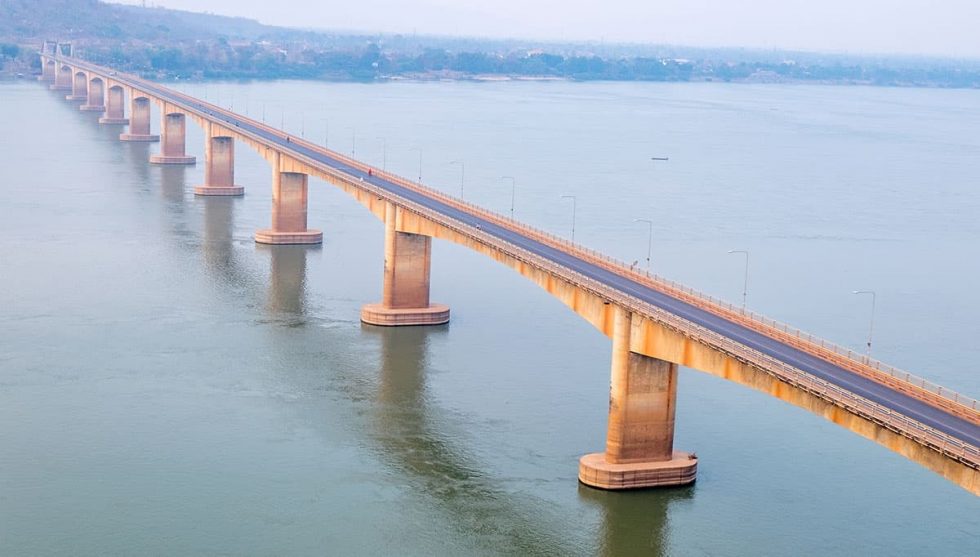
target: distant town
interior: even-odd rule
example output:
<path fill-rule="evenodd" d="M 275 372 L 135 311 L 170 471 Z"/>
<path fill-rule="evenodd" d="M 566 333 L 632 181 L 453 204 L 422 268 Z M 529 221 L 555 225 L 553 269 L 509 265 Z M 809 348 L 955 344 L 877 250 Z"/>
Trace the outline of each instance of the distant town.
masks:
<path fill-rule="evenodd" d="M 310 79 L 343 81 L 416 80 L 577 80 L 772 83 L 806 83 L 963 88 L 980 88 L 980 60 L 965 60 L 730 49 L 706 49 L 659 45 L 543 42 L 405 35 L 375 35 L 291 29 L 263 25 L 253 20 L 165 9 L 106 4 L 92 0 L 6 0 L 0 7 L 0 72 L 7 77 L 40 73 L 34 53 L 44 38 L 73 41 L 77 56 L 156 79 Z"/>

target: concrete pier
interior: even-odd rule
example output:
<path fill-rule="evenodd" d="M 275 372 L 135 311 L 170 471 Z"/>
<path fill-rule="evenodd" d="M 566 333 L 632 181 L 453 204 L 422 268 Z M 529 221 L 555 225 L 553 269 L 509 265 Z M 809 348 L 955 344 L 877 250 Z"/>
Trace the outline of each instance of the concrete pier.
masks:
<path fill-rule="evenodd" d="M 397 228 L 398 208 L 390 202 L 385 205 L 385 250 L 383 295 L 381 303 L 363 305 L 360 319 L 365 323 L 382 326 L 436 325 L 447 323 L 450 318 L 450 309 L 446 305 L 430 303 L 431 236 L 399 232 Z"/>
<path fill-rule="evenodd" d="M 151 134 L 151 112 L 150 101 L 148 98 L 139 96 L 135 93 L 131 93 L 131 114 L 128 133 L 120 134 L 120 141 L 143 142 L 155 142 L 160 140 L 160 136 Z"/>
<path fill-rule="evenodd" d="M 207 138 L 205 149 L 205 183 L 194 188 L 195 195 L 208 196 L 234 196 L 243 195 L 245 188 L 234 184 L 234 137 L 217 136 Z"/>
<path fill-rule="evenodd" d="M 125 116 L 125 94 L 123 88 L 117 85 L 113 85 L 108 88 L 106 99 L 106 114 L 98 120 L 100 124 L 115 125 L 125 125 L 130 122 Z"/>
<path fill-rule="evenodd" d="M 104 81 L 97 77 L 90 80 L 88 84 L 87 102 L 80 107 L 81 111 L 105 112 L 105 88 Z"/>
<path fill-rule="evenodd" d="M 673 444 L 677 380 L 677 365 L 672 363 L 631 352 L 632 316 L 628 310 L 617 307 L 614 325 L 608 426 L 605 452 L 585 455 L 580 459 L 579 479 L 583 484 L 602 489 L 615 490 L 685 485 L 696 481 L 697 459 L 694 455 L 673 450 Z"/>
<path fill-rule="evenodd" d="M 44 82 L 49 82 L 53 83 L 56 78 L 56 65 L 54 61 L 49 59 L 42 59 L 42 74 L 37 80 Z"/>
<path fill-rule="evenodd" d="M 307 229 L 308 185 L 308 175 L 302 173 L 282 172 L 278 163 L 279 159 L 277 154 L 273 177 L 272 228 L 256 231 L 254 238 L 257 243 L 278 245 L 289 244 L 322 244 L 322 231 Z"/>
<path fill-rule="evenodd" d="M 71 78 L 71 94 L 66 96 L 66 100 L 75 102 L 80 101 L 86 101 L 88 97 L 88 82 L 86 74 L 82 72 L 76 72 Z"/>
<path fill-rule="evenodd" d="M 56 62 L 55 78 L 55 82 L 48 87 L 52 90 L 72 90 L 72 72 L 71 68 L 64 66 L 58 67 Z"/>
<path fill-rule="evenodd" d="M 196 163 L 196 157 L 185 155 L 185 116 L 181 113 L 169 113 L 162 116 L 161 152 L 156 155 L 152 155 L 149 162 L 155 164 L 182 165 L 191 165 Z"/>

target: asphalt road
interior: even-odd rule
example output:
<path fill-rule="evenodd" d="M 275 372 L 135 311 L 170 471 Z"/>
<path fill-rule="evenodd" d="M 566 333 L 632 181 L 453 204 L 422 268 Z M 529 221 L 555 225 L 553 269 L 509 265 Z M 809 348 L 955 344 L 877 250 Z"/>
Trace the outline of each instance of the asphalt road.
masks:
<path fill-rule="evenodd" d="M 283 151 L 301 155 L 385 190 L 462 223 L 478 227 L 484 232 L 687 320 L 881 405 L 976 447 L 980 447 L 980 426 L 826 361 L 719 316 L 619 275 L 560 250 L 451 206 L 417 191 L 366 173 L 339 160 L 285 140 L 230 113 L 212 113 L 211 108 L 201 102 L 189 102 L 162 87 L 143 81 L 130 83 L 174 103 L 187 104 L 219 121 L 261 137 Z M 130 81 L 125 76 L 117 76 L 118 81 Z M 91 66 L 98 71 L 104 70 Z"/>

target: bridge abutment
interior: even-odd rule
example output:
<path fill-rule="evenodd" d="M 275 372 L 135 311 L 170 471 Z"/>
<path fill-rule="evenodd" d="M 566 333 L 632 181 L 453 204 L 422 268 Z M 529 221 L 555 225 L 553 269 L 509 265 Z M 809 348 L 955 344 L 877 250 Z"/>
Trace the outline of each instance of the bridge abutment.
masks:
<path fill-rule="evenodd" d="M 625 308 L 617 308 L 614 323 L 608 427 L 605 453 L 590 453 L 580 458 L 579 479 L 584 484 L 601 489 L 616 490 L 685 485 L 696 481 L 697 459 L 694 455 L 673 450 L 678 365 L 630 351 L 633 315 Z"/>
<path fill-rule="evenodd" d="M 105 92 L 104 81 L 97 77 L 90 80 L 88 84 L 87 99 L 86 103 L 81 106 L 80 110 L 84 111 L 101 112 L 105 112 Z"/>
<path fill-rule="evenodd" d="M 206 196 L 236 196 L 243 195 L 244 187 L 234 184 L 234 138 L 226 136 L 213 136 L 206 139 L 205 154 L 205 183 L 194 188 L 195 195 Z"/>
<path fill-rule="evenodd" d="M 278 245 L 295 244 L 322 244 L 322 231 L 307 229 L 308 187 L 308 174 L 280 171 L 280 157 L 277 153 L 273 177 L 273 199 L 271 228 L 257 231 L 254 238 L 257 243 Z"/>
<path fill-rule="evenodd" d="M 139 142 L 155 142 L 160 140 L 160 136 L 151 134 L 151 111 L 150 100 L 146 97 L 139 97 L 136 93 L 131 91 L 131 114 L 128 133 L 120 134 L 119 139 L 122 141 Z"/>
<path fill-rule="evenodd" d="M 125 94 L 123 88 L 117 85 L 113 85 L 108 88 L 106 96 L 106 114 L 98 120 L 100 124 L 113 125 L 125 125 L 130 122 L 125 116 Z"/>
<path fill-rule="evenodd" d="M 363 306 L 360 319 L 367 324 L 383 326 L 436 325 L 447 323 L 450 317 L 450 309 L 447 305 L 430 303 L 431 236 L 401 232 L 397 230 L 397 206 L 389 202 L 385 206 L 385 251 L 383 296 L 381 302 Z"/>
<path fill-rule="evenodd" d="M 185 154 L 185 133 L 186 119 L 183 113 L 165 113 L 162 118 L 161 153 L 150 156 L 150 163 L 168 165 L 191 165 L 196 164 L 196 158 Z"/>

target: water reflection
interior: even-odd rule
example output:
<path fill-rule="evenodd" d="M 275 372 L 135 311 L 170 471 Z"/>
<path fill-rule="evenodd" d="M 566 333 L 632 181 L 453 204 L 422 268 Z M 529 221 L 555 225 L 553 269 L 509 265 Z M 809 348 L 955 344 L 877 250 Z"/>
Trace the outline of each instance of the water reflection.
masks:
<path fill-rule="evenodd" d="M 663 556 L 669 554 L 669 538 L 670 532 L 669 509 L 676 502 L 692 499 L 694 488 L 690 486 L 684 487 L 641 491 L 637 492 L 612 492 L 594 489 L 579 484 L 579 498 L 600 509 L 601 517 L 600 537 L 598 546 L 599 554 L 609 556 Z"/>
<path fill-rule="evenodd" d="M 259 249 L 269 250 L 270 260 L 270 273 L 267 303 L 267 309 L 272 313 L 293 317 L 297 325 L 304 321 L 300 318 L 306 313 L 306 299 L 307 251 L 311 248 L 301 245 L 297 246 L 284 245 L 280 246 L 259 246 Z"/>
<path fill-rule="evenodd" d="M 564 525 L 552 519 L 543 501 L 516 493 L 508 493 L 497 488 L 498 480 L 482 471 L 452 440 L 454 421 L 439 412 L 426 387 L 427 354 L 431 340 L 447 333 L 446 327 L 411 327 L 379 328 L 365 325 L 363 331 L 380 337 L 380 374 L 373 436 L 380 445 L 382 457 L 419 484 L 417 488 L 437 502 L 437 510 L 446 514 L 448 524 L 458 535 L 487 544 L 489 550 L 513 552 L 517 554 L 569 554 L 573 552 L 563 535 Z"/>

